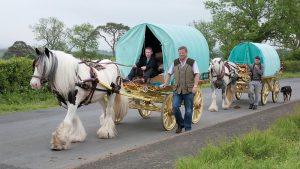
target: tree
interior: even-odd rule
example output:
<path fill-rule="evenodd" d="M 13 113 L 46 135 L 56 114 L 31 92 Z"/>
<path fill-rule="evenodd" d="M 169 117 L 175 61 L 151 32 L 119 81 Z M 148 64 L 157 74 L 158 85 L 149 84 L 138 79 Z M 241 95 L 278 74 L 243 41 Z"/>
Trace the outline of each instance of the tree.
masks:
<path fill-rule="evenodd" d="M 83 56 L 88 55 L 88 52 L 93 52 L 97 50 L 98 48 L 98 44 L 97 37 L 98 35 L 96 31 L 95 30 L 94 26 L 88 23 L 83 23 L 85 24 L 77 25 L 73 26 L 73 28 L 68 30 L 68 35 L 69 43 L 71 47 L 71 49 L 74 47 L 80 50 L 80 52 Z"/>
<path fill-rule="evenodd" d="M 65 30 L 65 26 L 63 22 L 54 17 L 51 17 L 47 18 L 43 18 L 39 19 L 39 23 L 36 24 L 30 27 L 35 34 L 35 38 L 37 41 L 41 41 L 43 42 L 43 46 L 47 47 L 51 49 L 58 50 L 66 50 L 67 48 L 66 42 L 65 41 L 66 35 Z"/>
<path fill-rule="evenodd" d="M 218 41 L 213 37 L 215 37 L 214 32 L 212 30 L 212 23 L 210 22 L 206 22 L 202 21 L 198 22 L 194 21 L 193 24 L 193 26 L 201 32 L 207 41 L 211 57 L 212 57 L 216 54 L 213 53 L 214 50 L 213 50 L 216 45 L 216 41 Z"/>
<path fill-rule="evenodd" d="M 213 0 L 209 0 L 205 2 L 206 8 L 210 9 L 213 16 L 212 27 L 216 37 L 221 46 L 223 53 L 228 56 L 231 49 L 240 42 L 247 41 L 262 43 L 266 42 L 271 43 L 277 46 L 286 47 L 290 48 L 294 50 L 300 47 L 300 32 L 299 28 L 300 24 L 300 1 L 298 0 L 285 1 L 281 0 L 221 0 L 217 1 Z"/>
<path fill-rule="evenodd" d="M 271 41 L 275 39 L 277 35 L 276 28 L 276 22 L 274 22 L 274 4 L 276 0 L 221 0 L 219 1 L 206 1 L 205 4 L 206 8 L 210 9 L 213 16 L 213 29 L 217 38 L 221 45 L 221 49 L 226 56 L 228 56 L 231 49 L 237 44 L 243 41 L 249 41 L 256 42 L 260 43 L 266 41 Z"/>
<path fill-rule="evenodd" d="M 300 28 L 299 30 L 300 24 L 300 1 L 298 0 L 291 0 L 287 1 L 278 1 L 275 5 L 276 14 L 275 16 L 277 20 L 278 23 L 280 23 L 280 27 L 278 27 L 278 32 L 280 32 L 280 34 L 277 39 L 280 43 L 284 44 L 285 47 L 295 50 L 300 49 Z"/>
<path fill-rule="evenodd" d="M 106 23 L 106 25 L 99 26 L 95 29 L 98 31 L 99 36 L 103 38 L 108 45 L 109 45 L 112 50 L 113 54 L 114 57 L 115 55 L 115 45 L 117 41 L 125 32 L 129 30 L 129 27 L 124 25 L 120 23 L 120 24 L 109 22 L 110 23 Z M 108 39 L 111 38 L 111 40 Z"/>

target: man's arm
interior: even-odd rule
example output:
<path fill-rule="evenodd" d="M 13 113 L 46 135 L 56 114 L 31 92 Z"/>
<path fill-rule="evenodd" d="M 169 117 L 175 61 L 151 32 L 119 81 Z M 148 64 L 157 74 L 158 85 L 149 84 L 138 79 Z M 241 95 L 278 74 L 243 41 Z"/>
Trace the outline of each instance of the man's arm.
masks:
<path fill-rule="evenodd" d="M 200 76 L 199 73 L 195 73 L 194 78 L 194 87 L 198 87 L 199 80 Z"/>
<path fill-rule="evenodd" d="M 257 68 L 257 71 L 260 76 L 263 76 L 264 68 L 265 67 L 261 64 L 260 68 L 262 69 Z"/>
<path fill-rule="evenodd" d="M 158 67 L 155 59 L 153 58 L 151 58 L 149 62 L 151 62 L 147 65 L 146 66 L 146 70 L 151 69 L 149 68 L 157 69 L 157 67 Z"/>
<path fill-rule="evenodd" d="M 142 65 L 143 63 L 143 58 L 142 56 L 136 64 L 136 65 L 139 69 Z"/>

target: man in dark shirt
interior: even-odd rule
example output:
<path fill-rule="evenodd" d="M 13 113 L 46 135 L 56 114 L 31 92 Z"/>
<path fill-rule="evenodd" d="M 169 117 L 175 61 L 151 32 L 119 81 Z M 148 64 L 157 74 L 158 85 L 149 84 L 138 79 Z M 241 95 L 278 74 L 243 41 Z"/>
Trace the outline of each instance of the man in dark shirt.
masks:
<path fill-rule="evenodd" d="M 152 49 L 153 48 L 147 47 L 145 49 L 145 57 L 141 57 L 139 61 L 134 65 L 126 79 L 127 80 L 132 80 L 133 78 L 134 77 L 138 75 L 138 76 L 142 76 L 142 78 L 143 82 L 147 82 L 149 78 L 151 78 L 157 75 L 158 73 L 158 68 L 157 63 L 154 57 L 152 57 L 153 52 Z"/>
<path fill-rule="evenodd" d="M 251 109 L 256 110 L 258 105 L 259 99 L 259 94 L 261 93 L 261 89 L 262 85 L 261 82 L 264 70 L 264 68 L 262 64 L 260 62 L 260 57 L 258 56 L 255 57 L 255 62 L 254 64 L 249 66 L 251 74 L 250 73 L 251 80 L 249 84 L 249 88 L 250 92 L 248 96 L 249 96 L 249 100 L 250 104 L 249 109 Z M 254 95 L 255 93 L 255 97 L 254 99 Z"/>

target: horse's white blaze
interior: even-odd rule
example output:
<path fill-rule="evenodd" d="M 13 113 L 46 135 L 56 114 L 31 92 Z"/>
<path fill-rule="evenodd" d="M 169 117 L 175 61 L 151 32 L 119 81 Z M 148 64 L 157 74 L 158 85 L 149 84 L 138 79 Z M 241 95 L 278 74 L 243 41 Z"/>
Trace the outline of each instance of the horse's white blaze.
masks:
<path fill-rule="evenodd" d="M 32 77 L 31 82 L 30 80 L 30 84 L 32 88 L 33 89 L 40 89 L 41 87 L 41 82 L 39 78 L 36 78 L 41 76 L 38 72 L 36 66 L 34 72 L 33 76 L 34 76 L 36 77 Z"/>

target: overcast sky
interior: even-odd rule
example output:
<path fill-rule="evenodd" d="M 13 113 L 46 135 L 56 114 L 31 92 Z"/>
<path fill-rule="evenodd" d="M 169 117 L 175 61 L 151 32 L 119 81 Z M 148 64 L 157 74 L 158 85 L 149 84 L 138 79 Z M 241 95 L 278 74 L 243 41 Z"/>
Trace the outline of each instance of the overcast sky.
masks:
<path fill-rule="evenodd" d="M 89 23 L 95 26 L 106 24 L 108 22 L 122 23 L 131 27 L 145 22 L 165 24 L 187 25 L 192 22 L 202 20 L 206 21 L 211 20 L 211 16 L 205 8 L 202 0 L 0 0 L 0 48 L 6 48 L 12 45 L 16 41 L 20 40 L 25 42 L 30 45 L 35 45 L 39 44 L 34 38 L 32 31 L 29 26 L 37 23 L 40 18 L 56 17 L 61 21 L 65 23 L 67 27 L 71 27 L 76 24 Z M 109 49 L 102 41 L 99 49 Z"/>

